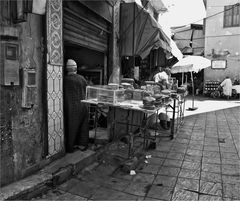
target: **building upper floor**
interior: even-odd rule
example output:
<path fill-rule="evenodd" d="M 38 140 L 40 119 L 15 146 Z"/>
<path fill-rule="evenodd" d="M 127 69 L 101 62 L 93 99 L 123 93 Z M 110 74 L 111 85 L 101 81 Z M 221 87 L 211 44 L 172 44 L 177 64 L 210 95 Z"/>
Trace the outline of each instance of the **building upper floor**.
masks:
<path fill-rule="evenodd" d="M 217 37 L 226 37 L 240 34 L 240 1 L 238 0 L 205 0 L 206 11 L 205 28 L 205 36 L 206 38 Z"/>

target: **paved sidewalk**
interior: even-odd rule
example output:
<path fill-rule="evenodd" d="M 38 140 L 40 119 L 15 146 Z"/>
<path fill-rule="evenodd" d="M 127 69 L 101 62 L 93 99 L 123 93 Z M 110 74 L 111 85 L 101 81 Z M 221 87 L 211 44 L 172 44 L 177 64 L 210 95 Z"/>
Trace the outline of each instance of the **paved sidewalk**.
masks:
<path fill-rule="evenodd" d="M 142 200 L 193 201 L 198 200 L 205 201 L 209 200 L 228 201 L 233 200 L 235 201 L 240 200 L 240 114 L 240 107 L 233 107 L 227 109 L 198 114 L 186 117 L 185 122 L 183 126 L 173 140 L 160 140 L 156 149 L 147 152 L 146 155 L 151 155 L 151 158 L 146 159 L 148 163 L 144 163 L 137 168 L 136 175 L 131 176 L 112 165 L 106 163 L 96 164 L 90 168 L 42 196 L 35 199 L 51 200 L 58 200 L 62 199 L 69 200 Z"/>

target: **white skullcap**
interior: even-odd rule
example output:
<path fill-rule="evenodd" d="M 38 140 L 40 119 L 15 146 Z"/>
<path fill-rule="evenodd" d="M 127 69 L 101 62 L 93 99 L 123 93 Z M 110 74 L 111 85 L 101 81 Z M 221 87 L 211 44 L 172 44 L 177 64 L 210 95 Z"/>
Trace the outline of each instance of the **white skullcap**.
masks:
<path fill-rule="evenodd" d="M 68 59 L 66 65 L 66 70 L 69 72 L 73 72 L 77 70 L 77 65 L 75 61 L 71 59 Z"/>

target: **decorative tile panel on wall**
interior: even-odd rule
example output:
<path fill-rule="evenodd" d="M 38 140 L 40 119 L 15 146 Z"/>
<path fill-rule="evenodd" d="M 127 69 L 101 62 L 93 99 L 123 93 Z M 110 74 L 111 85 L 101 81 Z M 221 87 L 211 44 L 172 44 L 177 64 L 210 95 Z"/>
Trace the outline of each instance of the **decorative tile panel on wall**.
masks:
<path fill-rule="evenodd" d="M 62 70 L 63 69 L 58 66 L 48 65 L 47 73 L 47 77 L 48 93 L 47 92 L 48 107 L 48 152 L 50 156 L 60 152 L 64 150 L 64 146 L 63 119 L 63 102 L 62 75 Z"/>
<path fill-rule="evenodd" d="M 47 11 L 47 31 L 48 43 L 48 47 L 49 63 L 53 65 L 58 65 L 62 66 L 63 64 L 63 58 L 62 31 L 62 1 L 60 0 L 48 0 Z"/>
<path fill-rule="evenodd" d="M 64 151 L 64 140 L 63 109 L 63 91 L 62 87 L 63 77 L 63 56 L 62 29 L 62 0 L 48 0 L 47 3 L 47 48 L 48 52 L 47 79 L 47 90 L 48 112 L 48 156 L 52 156 L 60 152 Z"/>

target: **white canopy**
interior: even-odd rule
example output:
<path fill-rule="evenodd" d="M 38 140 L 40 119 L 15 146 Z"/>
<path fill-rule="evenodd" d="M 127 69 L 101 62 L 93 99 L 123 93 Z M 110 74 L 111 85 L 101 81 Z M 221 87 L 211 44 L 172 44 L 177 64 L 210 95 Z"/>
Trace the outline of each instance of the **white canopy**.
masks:
<path fill-rule="evenodd" d="M 174 65 L 173 65 L 171 69 L 171 73 L 175 73 L 190 72 L 198 72 L 203 69 L 211 66 L 211 60 L 208 59 L 201 56 L 188 56 L 180 60 Z"/>

